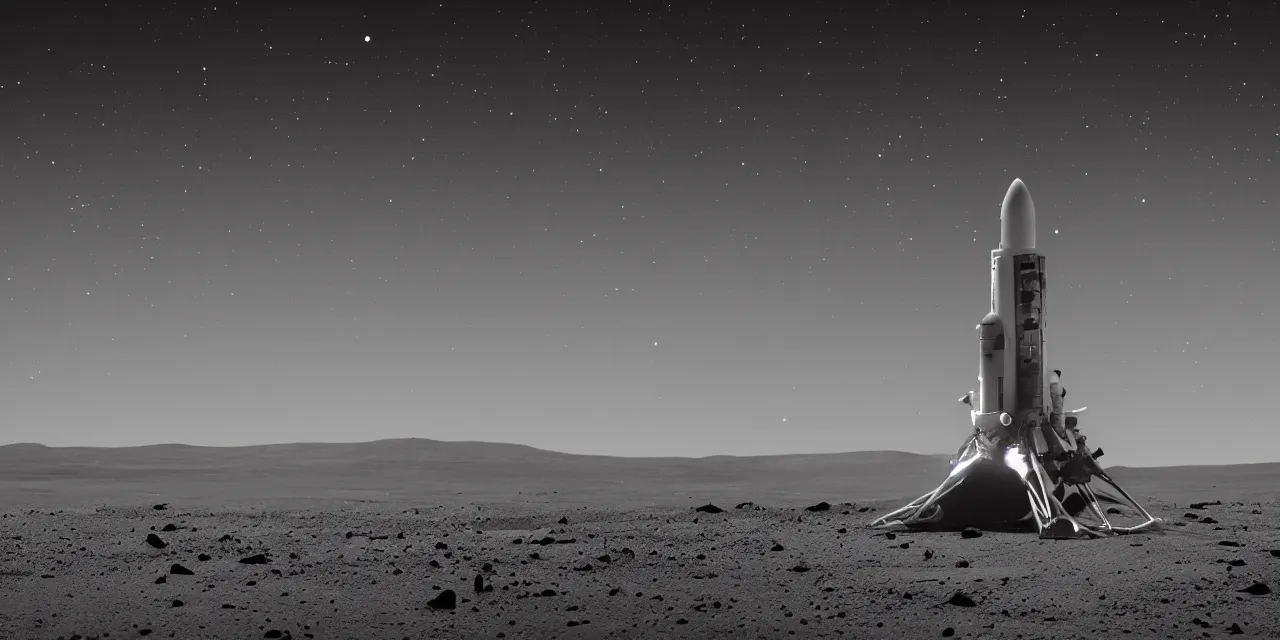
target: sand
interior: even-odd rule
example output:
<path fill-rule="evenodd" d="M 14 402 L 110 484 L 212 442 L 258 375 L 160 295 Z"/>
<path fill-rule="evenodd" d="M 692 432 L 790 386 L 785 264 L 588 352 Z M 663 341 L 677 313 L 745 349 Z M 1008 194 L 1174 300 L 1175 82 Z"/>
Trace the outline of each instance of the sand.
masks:
<path fill-rule="evenodd" d="M 1108 470 L 1142 502 L 1169 522 L 1163 532 L 1089 541 L 1041 541 L 1033 534 L 987 532 L 973 539 L 954 533 L 885 533 L 864 527 L 872 517 L 934 487 L 946 472 L 945 457 L 886 452 L 746 458 L 630 459 L 566 455 L 511 445 L 403 440 L 351 445 L 289 445 L 237 448 L 166 446 L 119 449 L 69 449 L 22 445 L 0 447 L 0 638 L 414 638 L 1096 638 L 1108 633 L 1137 638 L 1243 637 L 1280 638 L 1280 596 L 1240 590 L 1280 589 L 1280 464 Z"/>

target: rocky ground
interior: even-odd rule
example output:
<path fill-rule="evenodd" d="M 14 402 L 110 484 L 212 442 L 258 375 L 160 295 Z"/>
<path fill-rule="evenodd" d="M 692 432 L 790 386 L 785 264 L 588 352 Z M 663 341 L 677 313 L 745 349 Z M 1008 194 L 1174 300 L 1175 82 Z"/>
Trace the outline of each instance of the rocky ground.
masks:
<path fill-rule="evenodd" d="M 589 505 L 548 490 L 500 498 L 398 502 L 282 499 L 258 504 L 133 500 L 99 506 L 7 508 L 0 517 L 0 638 L 234 638 L 417 639 L 500 638 L 986 638 L 1213 637 L 1232 634 L 1280 639 L 1280 584 L 1280 499 L 1195 505 L 1171 500 L 1147 501 L 1169 523 L 1164 532 L 1090 541 L 1041 541 L 1034 534 L 887 533 L 866 529 L 865 522 L 897 501 L 820 504 L 821 496 L 713 504 L 697 494 L 631 507 L 623 499 Z"/>

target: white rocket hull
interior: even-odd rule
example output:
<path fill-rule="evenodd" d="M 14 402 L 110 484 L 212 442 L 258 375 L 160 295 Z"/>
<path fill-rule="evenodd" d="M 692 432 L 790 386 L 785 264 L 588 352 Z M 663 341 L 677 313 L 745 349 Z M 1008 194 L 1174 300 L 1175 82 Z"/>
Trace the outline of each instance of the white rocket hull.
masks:
<path fill-rule="evenodd" d="M 1064 391 L 1059 372 L 1046 369 L 1044 356 L 1045 300 L 1045 259 L 1035 251 L 1035 208 L 1022 180 L 1014 180 L 1001 207 L 1001 246 L 991 252 L 991 282 L 990 311 L 979 325 L 979 390 L 962 398 L 970 407 L 974 430 L 954 460 L 951 472 L 938 489 L 872 522 L 872 526 L 943 530 L 972 526 L 1005 527 L 1014 522 L 1033 524 L 1043 538 L 1083 538 L 1158 528 L 1162 521 L 1150 514 L 1107 475 L 1095 460 L 1102 452 L 1092 453 L 1077 430 L 1075 412 L 1063 411 Z M 1113 526 L 1098 501 L 1102 500 L 1125 506 L 1144 517 L 1140 524 L 1128 527 Z M 1111 486 L 1123 499 L 1097 492 L 1089 483 L 1094 477 Z M 1084 522 L 1086 511 L 1097 517 L 1095 522 Z"/>

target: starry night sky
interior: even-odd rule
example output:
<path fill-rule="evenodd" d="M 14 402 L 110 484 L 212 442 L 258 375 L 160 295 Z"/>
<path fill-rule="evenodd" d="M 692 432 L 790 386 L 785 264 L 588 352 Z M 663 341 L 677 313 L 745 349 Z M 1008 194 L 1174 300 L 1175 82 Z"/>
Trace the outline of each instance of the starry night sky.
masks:
<path fill-rule="evenodd" d="M 704 456 L 892 449 L 951 453 L 972 428 L 960 396 L 977 385 L 977 324 L 989 309 L 989 251 L 998 245 L 999 204 L 1014 177 L 1029 185 L 1048 268 L 1046 354 L 1069 390 L 1067 407 L 1089 406 L 1079 425 L 1112 464 L 1156 465 L 1280 460 L 1280 432 L 1274 402 L 1280 348 L 1280 47 L 1271 3 L 1179 3 L 1160 11 L 1066 3 L 1012 13 L 894 2 L 841 11 L 786 3 L 754 10 L 738 4 L 599 3 L 608 9 L 447 3 L 420 8 L 284 9 L 280 4 L 39 3 L 0 9 L 0 440 L 107 446 L 176 442 L 221 445 L 414 437 L 512 442 L 574 453 Z"/>

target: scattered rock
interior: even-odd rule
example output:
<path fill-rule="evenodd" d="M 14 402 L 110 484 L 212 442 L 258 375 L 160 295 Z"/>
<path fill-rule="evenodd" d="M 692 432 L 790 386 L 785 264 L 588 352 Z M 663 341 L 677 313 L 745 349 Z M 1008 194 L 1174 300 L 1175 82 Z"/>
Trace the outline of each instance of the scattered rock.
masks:
<path fill-rule="evenodd" d="M 207 561 L 211 559 L 209 555 L 204 553 L 200 553 L 197 557 L 198 561 Z"/>
<path fill-rule="evenodd" d="M 172 532 L 177 530 L 177 526 L 172 523 L 169 523 L 163 526 L 161 530 L 163 532 Z"/>
<path fill-rule="evenodd" d="M 723 509 L 720 508 L 713 504 L 708 503 L 708 504 L 701 506 L 695 508 L 695 511 L 703 513 L 715 514 L 722 513 Z"/>
<path fill-rule="evenodd" d="M 1238 592 L 1247 593 L 1253 595 L 1267 595 L 1271 593 L 1271 590 L 1268 585 L 1262 582 L 1256 582 L 1248 587 L 1238 590 Z"/>
<path fill-rule="evenodd" d="M 800 563 L 791 568 L 790 571 L 801 573 L 810 571 L 810 567 L 804 563 Z"/>
<path fill-rule="evenodd" d="M 146 538 L 146 543 L 157 549 L 163 549 L 168 545 L 159 536 L 153 533 L 149 533 Z"/>
<path fill-rule="evenodd" d="M 946 627 L 942 632 L 942 637 L 950 637 L 954 636 L 955 632 L 954 628 L 950 627 Z"/>
<path fill-rule="evenodd" d="M 1200 523 L 1211 524 L 1215 524 L 1219 521 L 1211 517 L 1207 516 L 1200 519 Z"/>
<path fill-rule="evenodd" d="M 562 516 L 557 522 L 561 525 L 567 525 L 568 523 L 567 517 Z"/>
<path fill-rule="evenodd" d="M 1109 507 L 1106 511 L 1107 514 L 1112 515 L 1118 515 L 1123 514 L 1121 510 L 1115 507 Z"/>
<path fill-rule="evenodd" d="M 1236 541 L 1228 540 L 1223 540 L 1218 542 L 1218 546 L 1233 547 L 1240 547 L 1244 545 Z"/>
<path fill-rule="evenodd" d="M 156 584 L 164 584 L 168 581 L 165 575 L 161 575 L 153 582 Z"/>
<path fill-rule="evenodd" d="M 818 503 L 805 508 L 806 511 L 815 512 L 819 512 L 826 511 L 830 510 L 831 506 L 830 504 L 824 501 Z"/>
<path fill-rule="evenodd" d="M 1227 562 L 1228 565 L 1235 567 L 1246 566 L 1246 561 L 1242 559 L 1234 559 Z"/>
<path fill-rule="evenodd" d="M 970 568 L 970 563 L 966 560 L 960 560 L 955 563 L 955 568 Z"/>
<path fill-rule="evenodd" d="M 1270 555 L 1274 557 L 1280 558 L 1280 549 L 1271 549 L 1273 550 L 1269 550 Z"/>
<path fill-rule="evenodd" d="M 1217 506 L 1222 504 L 1220 500 L 1216 500 L 1211 502 L 1204 502 L 1192 503 L 1189 508 L 1196 509 L 1203 509 L 1208 506 Z"/>
<path fill-rule="evenodd" d="M 257 564 L 267 564 L 271 561 L 263 554 L 257 554 L 239 559 L 239 563 L 244 564 L 256 565 Z"/>
<path fill-rule="evenodd" d="M 963 607 L 976 607 L 976 602 L 971 597 L 961 591 L 957 591 L 946 601 L 951 605 Z"/>
<path fill-rule="evenodd" d="M 481 574 L 477 574 L 474 579 L 474 591 L 477 593 L 482 593 L 484 590 L 484 582 L 483 578 Z"/>
<path fill-rule="evenodd" d="M 747 507 L 755 507 L 754 503 L 750 501 L 745 501 L 747 502 L 742 502 L 735 505 L 735 509 L 743 509 Z"/>
<path fill-rule="evenodd" d="M 194 572 L 190 570 L 179 564 L 174 563 L 170 566 L 169 573 L 173 575 L 194 575 Z"/>
<path fill-rule="evenodd" d="M 184 604 L 182 600 L 176 599 L 174 600 L 173 600 L 171 604 L 171 608 L 176 608 L 184 606 Z"/>
<path fill-rule="evenodd" d="M 435 550 L 446 550 L 449 548 L 447 543 L 441 542 L 436 542 L 434 546 Z"/>
<path fill-rule="evenodd" d="M 1243 629 L 1236 623 L 1232 623 L 1227 629 L 1229 635 L 1239 635 L 1244 633 Z"/>
<path fill-rule="evenodd" d="M 157 504 L 153 505 L 153 509 L 158 511 L 162 510 L 166 510 L 168 507 L 168 503 L 160 503 L 162 504 Z"/>
<path fill-rule="evenodd" d="M 889 540 L 895 540 L 897 536 L 896 537 L 896 533 L 892 532 L 886 532 L 885 537 Z"/>
<path fill-rule="evenodd" d="M 965 527 L 961 532 L 961 537 L 967 539 L 971 539 L 981 537 L 983 534 L 981 530 L 973 527 Z"/>
<path fill-rule="evenodd" d="M 770 549 L 772 551 L 776 552 L 783 551 L 784 549 L 783 545 L 779 543 L 775 543 Z"/>
<path fill-rule="evenodd" d="M 451 610 L 456 609 L 457 601 L 456 593 L 452 590 L 447 589 L 442 591 L 434 598 L 427 603 L 428 607 L 434 610 Z"/>

